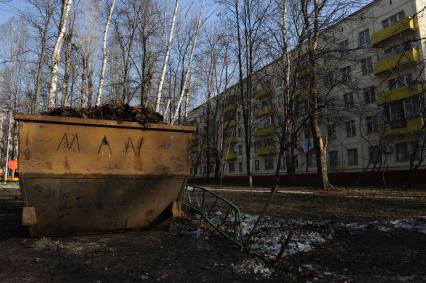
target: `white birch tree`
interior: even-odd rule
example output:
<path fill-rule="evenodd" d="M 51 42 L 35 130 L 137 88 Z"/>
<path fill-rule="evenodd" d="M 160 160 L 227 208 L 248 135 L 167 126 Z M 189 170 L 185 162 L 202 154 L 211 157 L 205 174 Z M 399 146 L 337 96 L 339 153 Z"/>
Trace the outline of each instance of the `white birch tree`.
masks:
<path fill-rule="evenodd" d="M 179 2 L 179 0 L 176 0 L 173 14 L 172 23 L 166 48 L 164 60 L 161 73 L 160 80 L 157 93 L 156 106 L 156 112 L 159 112 L 160 110 L 161 99 L 162 95 L 162 91 L 165 79 L 166 72 L 170 53 L 173 42 L 173 38 L 176 21 Z"/>
<path fill-rule="evenodd" d="M 71 9 L 72 4 L 73 0 L 64 0 L 62 6 L 62 11 L 59 29 L 58 37 L 57 37 L 53 53 L 52 66 L 51 77 L 51 81 L 49 94 L 48 101 L 48 105 L 49 109 L 54 108 L 55 104 L 58 76 L 58 72 L 60 60 L 61 50 L 67 24 L 69 13 Z"/>
<path fill-rule="evenodd" d="M 95 106 L 99 106 L 100 104 L 103 90 L 103 86 L 105 78 L 107 59 L 107 40 L 108 32 L 111 20 L 114 10 L 114 8 L 116 0 L 112 0 L 112 2 L 110 8 L 108 17 L 106 22 L 105 27 L 103 34 L 102 51 L 102 63 L 100 75 L 99 80 L 99 84 L 96 99 Z"/>
<path fill-rule="evenodd" d="M 175 123 L 178 118 L 180 110 L 181 105 L 187 89 L 188 79 L 189 81 L 191 70 L 192 70 L 192 66 L 194 51 L 196 46 L 197 40 L 201 26 L 201 22 L 205 3 L 205 0 L 203 0 L 198 18 L 196 29 L 193 39 L 192 44 L 188 66 L 185 76 L 182 89 L 180 95 L 177 107 L 176 108 L 172 121 L 172 125 Z"/>

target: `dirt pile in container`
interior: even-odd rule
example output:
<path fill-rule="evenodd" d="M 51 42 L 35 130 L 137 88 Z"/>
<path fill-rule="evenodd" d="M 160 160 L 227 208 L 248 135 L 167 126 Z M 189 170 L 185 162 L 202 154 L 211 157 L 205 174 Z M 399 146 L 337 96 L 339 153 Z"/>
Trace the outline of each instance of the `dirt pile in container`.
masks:
<path fill-rule="evenodd" d="M 78 118 L 93 119 L 99 119 L 121 121 L 137 122 L 142 124 L 151 123 L 163 123 L 163 117 L 162 115 L 147 107 L 139 106 L 131 106 L 127 104 L 123 105 L 118 105 L 106 104 L 101 106 L 88 108 L 78 109 L 69 107 L 65 107 L 55 108 L 42 114 L 44 115 L 54 116 Z"/>

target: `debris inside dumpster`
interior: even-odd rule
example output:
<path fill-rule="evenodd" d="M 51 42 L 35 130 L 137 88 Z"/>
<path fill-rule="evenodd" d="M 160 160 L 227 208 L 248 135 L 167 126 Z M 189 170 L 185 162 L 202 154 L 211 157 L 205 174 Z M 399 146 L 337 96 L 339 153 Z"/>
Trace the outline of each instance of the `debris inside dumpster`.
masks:
<path fill-rule="evenodd" d="M 63 107 L 55 108 L 46 112 L 42 113 L 43 115 L 67 117 L 77 118 L 94 119 L 102 119 L 109 120 L 122 121 L 137 122 L 142 124 L 149 123 L 163 123 L 163 117 L 162 115 L 147 107 L 141 106 L 131 106 L 127 104 L 119 105 L 106 104 L 98 107 L 85 108 L 79 109 L 68 107 Z"/>

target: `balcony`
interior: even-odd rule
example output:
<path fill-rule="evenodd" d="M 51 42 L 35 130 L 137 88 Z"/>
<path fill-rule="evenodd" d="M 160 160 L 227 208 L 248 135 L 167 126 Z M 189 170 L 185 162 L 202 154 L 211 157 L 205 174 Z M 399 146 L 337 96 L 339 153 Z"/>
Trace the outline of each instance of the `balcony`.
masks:
<path fill-rule="evenodd" d="M 237 143 L 237 138 L 234 136 L 230 136 L 232 137 L 226 137 L 224 140 L 224 142 L 225 146 L 230 144 L 234 144 Z"/>
<path fill-rule="evenodd" d="M 263 156 L 274 155 L 276 152 L 276 147 L 272 145 L 273 146 L 270 146 L 260 147 L 256 149 L 256 154 L 259 156 Z"/>
<path fill-rule="evenodd" d="M 382 42 L 405 31 L 409 30 L 414 31 L 416 28 L 416 22 L 414 18 L 410 17 L 407 18 L 397 23 L 395 23 L 381 30 L 374 33 L 373 32 L 372 39 L 372 44 L 373 46 L 377 45 Z"/>
<path fill-rule="evenodd" d="M 224 109 L 224 113 L 233 112 L 235 112 L 237 107 L 237 105 L 233 103 L 232 104 L 226 105 Z"/>
<path fill-rule="evenodd" d="M 387 103 L 404 99 L 423 93 L 424 90 L 422 84 L 419 83 L 408 86 L 406 86 L 395 89 L 384 91 L 378 94 L 377 100 L 377 104 L 380 105 Z"/>
<path fill-rule="evenodd" d="M 269 84 L 265 84 L 261 89 L 256 92 L 255 97 L 255 98 L 260 100 L 271 96 L 273 92 L 273 89 L 271 85 Z"/>
<path fill-rule="evenodd" d="M 232 128 L 236 126 L 236 121 L 234 120 L 227 120 L 229 121 L 224 121 L 223 124 L 223 128 Z"/>
<path fill-rule="evenodd" d="M 381 60 L 375 63 L 374 67 L 374 71 L 375 75 L 391 70 L 393 70 L 398 67 L 411 63 L 418 63 L 420 60 L 420 56 L 419 51 L 415 48 L 411 48 L 413 49 L 407 50 L 399 54 L 394 55 Z"/>
<path fill-rule="evenodd" d="M 271 136 L 276 134 L 277 132 L 276 128 L 273 126 L 272 125 L 265 127 L 256 129 L 255 134 L 256 137 Z"/>
<path fill-rule="evenodd" d="M 272 112 L 272 107 L 270 106 L 266 106 L 256 110 L 255 113 L 256 118 L 258 118 L 266 115 Z"/>
<path fill-rule="evenodd" d="M 396 125 L 395 123 L 391 124 L 390 123 L 386 124 L 385 123 L 384 132 L 384 136 L 389 136 L 405 134 L 410 134 L 416 132 L 417 132 L 423 129 L 424 123 L 423 118 L 416 118 L 407 120 L 401 122 Z"/>
<path fill-rule="evenodd" d="M 233 161 L 237 160 L 238 157 L 237 152 L 229 151 L 230 152 L 225 152 L 224 155 L 224 160 L 227 161 Z"/>

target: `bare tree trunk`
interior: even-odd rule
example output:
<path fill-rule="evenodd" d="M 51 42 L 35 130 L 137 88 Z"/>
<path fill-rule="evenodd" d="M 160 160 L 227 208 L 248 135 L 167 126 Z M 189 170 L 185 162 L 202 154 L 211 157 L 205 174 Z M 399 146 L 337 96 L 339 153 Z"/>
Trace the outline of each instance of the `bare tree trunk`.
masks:
<path fill-rule="evenodd" d="M 185 92 L 187 91 L 187 86 L 192 68 L 193 56 L 196 45 L 197 40 L 201 26 L 201 22 L 205 3 L 205 0 L 203 0 L 198 18 L 196 29 L 194 36 L 190 53 L 190 56 L 187 71 L 185 75 L 183 86 L 180 95 L 177 107 L 171 124 L 173 125 L 176 121 L 178 117 L 182 101 L 185 96 Z"/>
<path fill-rule="evenodd" d="M 315 58 L 319 40 L 320 2 L 319 0 L 313 0 L 313 30 L 311 30 L 310 16 L 308 10 L 308 4 L 307 0 L 302 0 L 302 11 L 307 33 L 308 55 L 311 74 L 309 84 L 309 98 L 311 111 L 310 116 L 311 129 L 316 152 L 317 166 L 317 170 L 320 180 L 320 185 L 323 190 L 333 187 L 332 186 L 328 178 L 328 171 L 326 155 L 326 150 L 327 146 L 324 141 L 321 135 L 320 124 L 319 120 L 321 112 L 319 106 L 319 97 L 320 95 L 318 83 L 318 71 Z"/>
<path fill-rule="evenodd" d="M 37 73 L 35 92 L 34 103 L 33 108 L 35 113 L 37 113 L 39 109 L 39 100 L 41 89 L 42 80 L 43 74 L 42 70 L 44 63 L 46 49 L 46 45 L 48 29 L 53 12 L 53 7 L 49 5 L 48 10 L 46 15 L 46 19 L 41 39 L 41 48 L 39 60 L 38 64 Z"/>
<path fill-rule="evenodd" d="M 82 66 L 81 85 L 81 108 L 85 108 L 87 104 L 87 98 L 86 94 L 87 90 L 87 84 L 88 60 L 87 56 L 88 57 L 87 53 L 84 53 L 82 56 Z"/>
<path fill-rule="evenodd" d="M 110 24 L 113 13 L 116 0 L 113 0 L 111 4 L 111 5 L 109 13 L 103 34 L 102 51 L 102 63 L 98 89 L 97 93 L 95 106 L 99 106 L 100 104 L 103 90 L 103 86 L 105 78 L 107 59 L 107 37 Z"/>
<path fill-rule="evenodd" d="M 74 14 L 71 26 L 68 35 L 66 35 L 65 40 L 66 44 L 65 59 L 65 64 L 62 88 L 61 107 L 65 107 L 68 96 L 69 79 L 70 75 L 69 73 L 71 68 L 71 63 L 72 45 L 73 31 L 74 33 L 75 23 L 76 13 L 74 13 Z"/>
<path fill-rule="evenodd" d="M 92 107 L 93 93 L 93 79 L 94 67 L 91 63 L 89 69 L 88 67 L 87 80 L 88 93 L 87 98 L 87 107 L 90 108 Z"/>
<path fill-rule="evenodd" d="M 166 51 L 163 64 L 162 69 L 159 85 L 157 94 L 156 107 L 156 112 L 159 112 L 160 110 L 161 99 L 163 86 L 165 79 L 166 72 L 170 53 L 173 41 L 173 37 L 176 21 L 178 8 L 179 0 L 176 0 L 175 5 L 172 22 L 171 29 L 169 34 L 168 43 L 166 49 Z"/>
<path fill-rule="evenodd" d="M 69 77 L 70 77 L 69 73 L 71 66 L 71 62 L 72 42 L 72 35 L 70 32 L 70 34 L 66 36 L 65 40 L 66 44 L 65 59 L 65 64 L 62 88 L 61 107 L 64 107 L 66 103 L 68 95 L 68 87 Z"/>
<path fill-rule="evenodd" d="M 49 96 L 48 108 L 52 109 L 55 105 L 56 92 L 57 88 L 58 72 L 60 60 L 61 51 L 62 47 L 62 42 L 64 37 L 67 24 L 68 16 L 71 9 L 72 4 L 73 0 L 63 0 L 61 18 L 59 28 L 59 33 L 55 45 L 53 54 L 52 65 L 51 80 Z"/>

